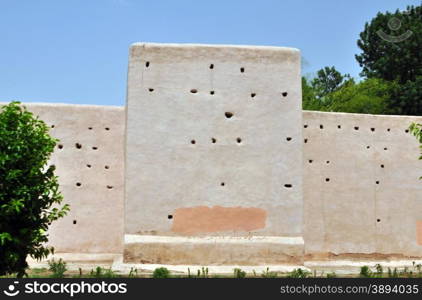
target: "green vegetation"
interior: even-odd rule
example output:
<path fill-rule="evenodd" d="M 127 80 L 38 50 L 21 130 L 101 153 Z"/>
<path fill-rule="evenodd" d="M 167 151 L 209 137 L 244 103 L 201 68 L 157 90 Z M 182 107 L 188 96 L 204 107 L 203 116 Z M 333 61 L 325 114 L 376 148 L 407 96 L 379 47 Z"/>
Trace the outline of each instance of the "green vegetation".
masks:
<path fill-rule="evenodd" d="M 63 278 L 64 276 L 64 274 L 67 270 L 66 266 L 66 262 L 64 262 L 61 258 L 56 262 L 54 259 L 50 261 L 48 261 L 49 269 L 52 273 L 51 277 L 56 278 Z"/>
<path fill-rule="evenodd" d="M 170 272 L 167 268 L 163 267 L 159 267 L 161 268 L 156 268 L 153 273 L 153 278 L 169 278 L 170 276 Z"/>
<path fill-rule="evenodd" d="M 209 275 L 207 268 L 203 267 L 194 275 L 191 274 L 189 268 L 187 275 L 174 275 L 165 267 L 156 268 L 152 273 L 144 273 L 138 274 L 138 270 L 132 267 L 128 274 L 121 274 L 117 273 L 110 268 L 104 268 L 99 266 L 84 275 L 80 267 L 78 273 L 67 270 L 66 263 L 61 259 L 57 262 L 53 260 L 48 262 L 49 268 L 37 268 L 28 270 L 28 277 L 33 278 L 65 278 L 137 278 L 228 278 L 325 278 L 335 278 L 339 276 L 335 272 L 327 273 L 315 271 L 311 272 L 307 270 L 299 268 L 287 273 L 279 273 L 272 271 L 267 267 L 260 275 L 254 271 L 247 273 L 239 268 L 235 268 L 232 275 Z M 367 278 L 422 278 L 422 265 L 413 262 L 412 266 L 399 269 L 395 269 L 387 268 L 387 273 L 379 263 L 371 267 L 367 266 L 362 266 L 359 274 L 343 276 L 339 277 L 346 277 L 352 278 L 356 277 Z M 17 273 L 5 277 L 11 278 L 16 277 Z"/>
<path fill-rule="evenodd" d="M 277 273 L 275 272 L 269 271 L 269 269 L 267 266 L 266 270 L 263 271 L 261 275 L 261 277 L 266 278 L 275 278 L 277 277 Z"/>
<path fill-rule="evenodd" d="M 343 75 L 333 67 L 326 67 L 318 71 L 315 78 L 302 78 L 303 109 L 308 110 L 376 114 L 422 115 L 422 6 L 410 6 L 404 11 L 380 13 L 368 23 L 366 23 L 364 29 L 361 33 L 357 43 L 362 52 L 354 57 L 363 69 L 361 73 L 362 80 L 357 83 L 347 74 Z"/>
<path fill-rule="evenodd" d="M 296 269 L 295 269 L 286 277 L 291 278 L 304 278 L 311 277 L 311 273 L 309 271 L 303 270 L 300 268 Z"/>
<path fill-rule="evenodd" d="M 24 276 L 27 266 L 26 259 L 28 255 L 36 259 L 46 258 L 55 249 L 44 246 L 48 240 L 47 229 L 52 222 L 64 216 L 69 209 L 68 205 L 60 206 L 62 199 L 57 178 L 54 174 L 55 167 L 53 165 L 47 166 L 48 160 L 53 151 L 57 141 L 49 135 L 47 124 L 35 117 L 17 102 L 13 102 L 3 107 L 0 114 L 0 249 L 0 276 L 15 273 L 20 277 Z"/>
<path fill-rule="evenodd" d="M 242 269 L 236 268 L 234 270 L 234 277 L 237 278 L 245 278 L 246 276 L 246 272 L 241 270 Z"/>

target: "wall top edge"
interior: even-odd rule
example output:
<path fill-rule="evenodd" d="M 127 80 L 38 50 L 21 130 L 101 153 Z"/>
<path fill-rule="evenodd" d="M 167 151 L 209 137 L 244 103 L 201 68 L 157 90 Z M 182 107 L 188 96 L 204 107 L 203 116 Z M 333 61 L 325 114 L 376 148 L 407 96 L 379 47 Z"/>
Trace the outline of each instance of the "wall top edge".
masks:
<path fill-rule="evenodd" d="M 422 120 L 422 116 L 404 115 L 385 115 L 367 114 L 355 113 L 335 112 L 311 111 L 307 110 L 306 110 L 302 111 L 304 115 L 320 115 L 321 117 L 328 116 L 342 116 L 362 118 L 392 118 L 401 118 L 418 119 Z"/>
<path fill-rule="evenodd" d="M 216 44 L 204 44 L 182 43 L 157 43 L 141 42 L 137 42 L 130 45 L 130 48 L 137 48 L 141 47 L 146 48 L 184 48 L 188 49 L 203 48 L 215 49 L 220 48 L 242 49 L 259 50 L 277 51 L 294 52 L 300 52 L 300 50 L 296 48 L 288 47 L 275 46 L 251 45 L 238 45 Z"/>
<path fill-rule="evenodd" d="M 67 107 L 92 109 L 119 110 L 124 110 L 125 106 L 100 105 L 84 104 L 78 104 L 58 103 L 54 103 L 32 102 L 21 102 L 22 105 L 29 107 L 48 107 L 52 108 L 61 107 L 65 108 Z M 0 106 L 6 105 L 10 103 L 8 102 L 0 102 Z"/>

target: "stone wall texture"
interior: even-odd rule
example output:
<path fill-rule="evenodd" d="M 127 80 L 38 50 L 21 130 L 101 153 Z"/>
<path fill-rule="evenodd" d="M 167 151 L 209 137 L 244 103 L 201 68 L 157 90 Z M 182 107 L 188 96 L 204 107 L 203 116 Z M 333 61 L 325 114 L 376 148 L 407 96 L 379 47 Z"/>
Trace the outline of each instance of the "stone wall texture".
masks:
<path fill-rule="evenodd" d="M 422 162 L 417 160 L 419 151 L 416 139 L 407 132 L 408 125 L 413 121 L 422 122 L 422 117 L 402 116 L 381 116 L 339 113 L 328 113 L 304 111 L 302 129 L 303 133 L 304 203 L 304 225 L 305 254 L 313 258 L 347 255 L 367 256 L 372 255 L 414 256 L 422 257 L 422 182 L 418 179 L 422 174 Z M 57 148 L 52 159 L 56 166 L 65 201 L 71 205 L 70 214 L 52 226 L 50 240 L 58 252 L 93 253 L 119 253 L 123 252 L 124 218 L 124 174 L 123 170 L 125 113 L 123 107 L 110 107 L 52 104 L 26 104 L 27 108 L 38 115 L 50 125 L 52 135 L 60 139 L 61 149 Z M 81 150 L 76 147 L 77 143 L 82 145 Z M 79 181 L 82 185 L 76 186 Z"/>

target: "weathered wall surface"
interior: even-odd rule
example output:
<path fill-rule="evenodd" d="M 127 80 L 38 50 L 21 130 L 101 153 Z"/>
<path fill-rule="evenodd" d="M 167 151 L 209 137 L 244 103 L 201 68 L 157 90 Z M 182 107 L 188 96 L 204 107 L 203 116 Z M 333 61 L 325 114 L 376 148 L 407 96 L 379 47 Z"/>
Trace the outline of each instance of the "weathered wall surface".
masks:
<path fill-rule="evenodd" d="M 304 220 L 305 253 L 309 259 L 340 255 L 360 257 L 401 256 L 422 256 L 422 183 L 418 179 L 422 174 L 422 162 L 417 160 L 419 151 L 417 140 L 405 131 L 412 121 L 422 122 L 422 117 L 381 116 L 303 111 Z M 52 127 L 51 134 L 59 139 L 63 149 L 56 149 L 52 162 L 56 164 L 62 191 L 71 208 L 70 214 L 52 226 L 50 242 L 58 252 L 93 253 L 123 253 L 124 202 L 123 183 L 124 108 L 51 104 L 26 104 L 27 108 L 36 113 Z M 221 207 L 214 208 L 202 207 L 195 209 L 175 209 L 174 215 L 181 214 L 209 228 L 224 229 L 217 217 L 216 222 L 200 216 L 203 210 L 207 211 L 207 216 L 218 216 L 222 213 L 239 215 L 232 224 L 243 227 L 242 218 L 253 218 L 251 224 L 260 228 L 264 212 L 251 209 L 221 211 Z M 207 252 L 204 244 L 214 241 L 193 240 L 201 250 L 198 259 Z M 174 252 L 167 249 L 169 240 L 160 246 L 166 249 L 163 253 L 176 260 Z M 180 231 L 187 230 L 182 223 Z M 80 150 L 76 146 L 77 142 L 81 145 Z M 242 230 L 255 230 L 251 227 Z M 264 243 L 277 243 L 272 240 Z M 244 261 L 250 258 L 245 254 Z M 179 226 L 176 221 L 173 226 Z"/>
<path fill-rule="evenodd" d="M 311 112 L 303 112 L 304 201 L 305 252 L 312 257 L 323 257 L 330 253 L 335 255 L 364 254 L 375 257 L 386 255 L 422 256 L 421 229 L 419 225 L 422 218 L 422 184 L 419 178 L 422 174 L 422 161 L 417 160 L 419 152 L 417 140 L 406 131 L 411 122 L 417 121 L 422 124 L 422 117 L 392 116 L 380 116 L 356 114 Z"/>
<path fill-rule="evenodd" d="M 126 151 L 126 206 L 125 226 L 127 234 L 196 235 L 252 235 L 302 236 L 302 138 L 301 123 L 300 54 L 296 49 L 272 47 L 134 44 L 130 51 L 128 86 Z"/>
<path fill-rule="evenodd" d="M 54 246 L 57 252 L 94 253 L 122 253 L 124 215 L 123 210 L 124 186 L 123 165 L 124 125 L 124 108 L 118 107 L 54 104 L 24 104 L 28 109 L 37 115 L 49 125 L 51 135 L 60 139 L 50 163 L 57 165 L 56 173 L 59 177 L 60 189 L 64 197 L 64 202 L 70 204 L 71 209 L 69 214 L 64 218 L 53 223 L 50 230 L 50 244 Z"/>

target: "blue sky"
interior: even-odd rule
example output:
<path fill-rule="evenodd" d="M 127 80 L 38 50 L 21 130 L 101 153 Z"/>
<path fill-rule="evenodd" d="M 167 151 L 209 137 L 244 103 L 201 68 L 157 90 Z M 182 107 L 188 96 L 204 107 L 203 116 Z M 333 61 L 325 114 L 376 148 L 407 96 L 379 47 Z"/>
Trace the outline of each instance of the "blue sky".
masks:
<path fill-rule="evenodd" d="M 18 100 L 24 102 L 52 102 L 109 105 L 125 105 L 128 50 L 129 45 L 135 42 L 167 42 L 288 46 L 300 49 L 304 58 L 303 73 L 308 75 L 325 66 L 334 66 L 342 72 L 358 77 L 360 68 L 353 56 L 359 52 L 356 41 L 365 24 L 380 11 L 402 9 L 411 4 L 419 4 L 420 0 L 355 0 L 351 1 L 341 0 L 272 0 L 248 1 L 244 0 L 206 1 L 169 0 L 165 1 L 117 0 L 0 0 L 0 102 Z"/>

